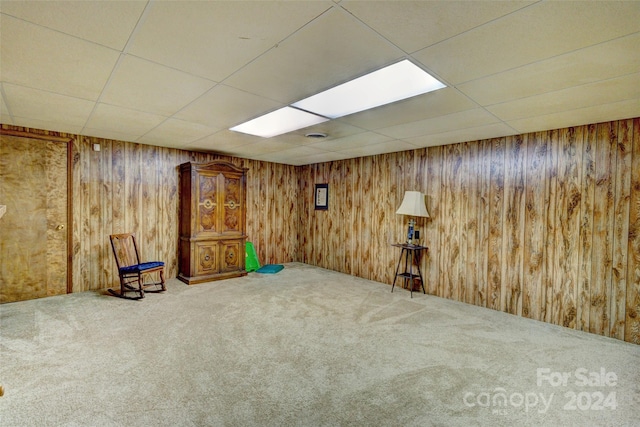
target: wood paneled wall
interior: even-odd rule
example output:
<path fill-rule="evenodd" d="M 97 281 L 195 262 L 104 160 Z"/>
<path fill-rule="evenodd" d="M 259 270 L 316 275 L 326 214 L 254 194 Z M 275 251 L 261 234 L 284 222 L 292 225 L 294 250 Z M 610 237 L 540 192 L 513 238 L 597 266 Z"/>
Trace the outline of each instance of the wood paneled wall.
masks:
<path fill-rule="evenodd" d="M 78 145 L 74 181 L 80 184 L 74 186 L 78 193 L 74 197 L 74 241 L 79 243 L 74 249 L 74 291 L 106 288 L 117 281 L 115 265 L 108 241 L 109 234 L 124 231 L 135 231 L 139 238 L 145 258 L 165 260 L 167 264 L 167 277 L 177 276 L 178 210 L 178 166 L 186 161 L 205 162 L 223 158 L 247 169 L 247 240 L 253 243 L 262 264 L 295 261 L 298 236 L 294 218 L 298 217 L 296 208 L 297 184 L 296 169 L 292 166 L 116 141 L 81 136 Z M 101 152 L 94 152 L 91 147 L 97 143 L 101 145 Z"/>
<path fill-rule="evenodd" d="M 262 264 L 299 261 L 369 279 L 392 284 L 399 251 L 389 244 L 404 240 L 407 218 L 394 214 L 406 189 L 426 192 L 430 219 L 417 219 L 423 243 L 431 249 L 421 261 L 427 293 L 534 319 L 640 344 L 640 118 L 597 124 L 298 167 L 66 134 L 6 126 L 2 128 L 73 138 L 73 292 L 114 287 L 117 278 L 108 239 L 109 234 L 134 230 L 141 238 L 144 257 L 166 260 L 169 277 L 175 277 L 177 261 L 178 165 L 187 161 L 206 162 L 220 157 L 248 168 L 247 231 Z M 329 183 L 329 210 L 314 211 L 314 184 Z M 91 150 L 95 143 L 102 145 L 100 153 Z"/>
<path fill-rule="evenodd" d="M 406 190 L 418 190 L 427 194 L 427 208 L 432 218 L 417 220 L 423 243 L 429 247 L 428 255 L 420 261 L 428 293 L 537 320 L 640 344 L 640 118 L 597 124 L 312 165 L 300 167 L 300 193 L 299 210 L 304 221 L 300 229 L 300 261 L 361 277 L 391 284 L 400 250 L 389 245 L 404 239 L 407 218 L 394 214 Z M 328 211 L 314 210 L 313 193 L 315 183 L 329 183 L 329 207 Z"/>
<path fill-rule="evenodd" d="M 217 159 L 224 159 L 249 169 L 247 173 L 247 240 L 253 242 L 261 263 L 278 263 L 295 261 L 298 254 L 297 213 L 298 184 L 296 167 L 286 165 L 234 158 L 112 140 L 2 125 L 4 129 L 71 138 L 73 142 L 73 209 L 72 254 L 73 258 L 72 285 L 73 292 L 102 289 L 119 285 L 116 268 L 109 241 L 109 235 L 122 232 L 135 232 L 138 238 L 142 255 L 147 260 L 156 259 L 166 261 L 168 278 L 177 276 L 178 212 L 178 165 L 188 161 L 205 162 Z M 93 151 L 93 144 L 100 144 L 100 151 Z"/>

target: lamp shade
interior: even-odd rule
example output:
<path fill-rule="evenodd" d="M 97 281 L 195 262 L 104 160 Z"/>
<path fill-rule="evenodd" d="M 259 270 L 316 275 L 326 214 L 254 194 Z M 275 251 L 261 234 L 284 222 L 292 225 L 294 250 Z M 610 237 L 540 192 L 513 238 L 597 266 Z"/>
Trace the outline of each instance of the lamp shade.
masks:
<path fill-rule="evenodd" d="M 400 214 L 405 215 L 423 217 L 429 217 L 428 211 L 427 211 L 425 203 L 425 196 L 423 193 L 416 191 L 405 191 L 404 198 L 400 206 L 396 212 L 396 214 Z"/>

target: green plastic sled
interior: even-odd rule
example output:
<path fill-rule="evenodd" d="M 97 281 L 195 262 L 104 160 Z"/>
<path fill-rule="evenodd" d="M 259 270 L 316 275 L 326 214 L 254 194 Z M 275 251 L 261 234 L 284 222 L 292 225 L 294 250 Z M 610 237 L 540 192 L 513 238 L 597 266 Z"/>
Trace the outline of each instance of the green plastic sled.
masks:
<path fill-rule="evenodd" d="M 246 251 L 245 270 L 248 272 L 252 272 L 258 270 L 260 266 L 256 252 L 254 246 L 252 242 L 246 242 L 245 247 Z"/>

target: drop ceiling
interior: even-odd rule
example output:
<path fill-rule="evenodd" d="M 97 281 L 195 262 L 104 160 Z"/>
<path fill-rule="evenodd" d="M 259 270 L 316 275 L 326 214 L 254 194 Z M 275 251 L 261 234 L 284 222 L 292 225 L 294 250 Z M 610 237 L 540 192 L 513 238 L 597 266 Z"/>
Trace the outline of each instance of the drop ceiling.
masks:
<path fill-rule="evenodd" d="M 4 1 L 0 1 L 0 86 L 2 123 L 183 149 L 209 152 L 294 165 L 301 165 L 640 116 L 640 2 L 636 1 L 294 1 Z M 268 139 L 229 131 L 231 127 L 403 59 L 408 59 L 446 84 L 447 88 Z M 311 132 L 328 134 L 324 139 L 304 137 Z"/>

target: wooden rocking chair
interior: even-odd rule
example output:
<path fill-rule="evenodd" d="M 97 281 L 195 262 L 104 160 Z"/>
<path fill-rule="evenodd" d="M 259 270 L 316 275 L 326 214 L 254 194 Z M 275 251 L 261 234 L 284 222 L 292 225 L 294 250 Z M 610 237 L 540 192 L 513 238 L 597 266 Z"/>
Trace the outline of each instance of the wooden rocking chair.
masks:
<path fill-rule="evenodd" d="M 141 263 L 135 236 L 133 233 L 109 235 L 118 270 L 121 288 L 119 292 L 112 289 L 107 289 L 110 293 L 118 297 L 135 300 L 144 298 L 145 292 L 162 292 L 166 290 L 164 276 L 164 262 L 158 261 L 147 262 Z M 152 273 L 158 273 L 160 281 L 156 283 L 144 283 L 144 276 Z M 155 289 L 147 290 L 152 287 Z M 134 296 L 130 296 L 131 292 Z"/>

